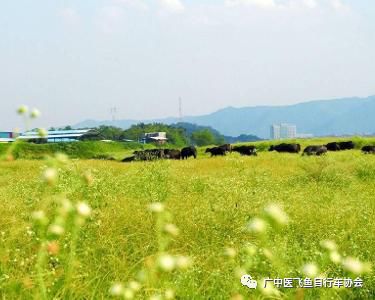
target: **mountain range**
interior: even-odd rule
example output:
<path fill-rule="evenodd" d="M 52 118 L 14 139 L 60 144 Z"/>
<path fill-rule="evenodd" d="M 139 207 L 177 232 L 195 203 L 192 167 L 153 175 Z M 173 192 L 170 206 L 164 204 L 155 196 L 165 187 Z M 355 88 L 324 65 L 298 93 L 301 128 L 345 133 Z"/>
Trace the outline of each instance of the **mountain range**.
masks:
<path fill-rule="evenodd" d="M 258 106 L 237 108 L 233 107 L 228 107 L 206 115 L 196 116 L 187 116 L 183 118 L 183 122 L 213 127 L 221 133 L 225 135 L 234 136 L 238 136 L 242 134 L 250 134 L 258 136 L 262 138 L 269 138 L 271 124 L 284 123 L 296 124 L 298 133 L 307 133 L 316 136 L 334 135 L 371 134 L 375 134 L 375 95 L 364 98 L 354 97 L 329 100 L 321 100 L 305 102 L 297 104 L 280 106 Z M 126 120 L 104 121 L 89 120 L 76 124 L 73 128 L 96 127 L 102 125 L 110 125 L 120 127 L 125 129 L 133 125 L 141 122 L 148 123 L 158 122 L 168 124 L 176 123 L 182 121 L 178 118 L 163 118 L 165 119 L 143 120 Z"/>

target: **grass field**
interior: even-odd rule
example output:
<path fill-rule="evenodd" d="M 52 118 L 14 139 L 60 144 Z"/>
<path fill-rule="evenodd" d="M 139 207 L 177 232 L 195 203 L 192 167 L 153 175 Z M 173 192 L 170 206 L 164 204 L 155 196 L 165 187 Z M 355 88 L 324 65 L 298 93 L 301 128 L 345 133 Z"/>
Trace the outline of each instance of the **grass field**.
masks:
<path fill-rule="evenodd" d="M 242 157 L 234 153 L 225 157 L 213 158 L 201 155 L 198 160 L 142 162 L 124 164 L 114 161 L 86 160 L 67 160 L 62 156 L 41 160 L 0 161 L 0 299 L 107 299 L 117 294 L 126 299 L 375 299 L 375 283 L 374 274 L 369 265 L 375 261 L 375 155 L 365 155 L 356 150 L 342 152 L 330 153 L 323 157 L 303 157 L 299 155 L 262 152 L 256 157 Z M 240 285 L 240 274 L 249 273 L 256 279 L 294 277 L 361 277 L 364 282 L 363 288 L 289 289 L 264 289 L 250 290 Z M 131 151 L 122 149 L 117 152 L 119 159 Z M 256 145 L 265 149 L 268 144 L 264 142 Z M 321 139 L 302 143 L 319 143 Z M 374 142 L 362 139 L 361 143 Z"/>

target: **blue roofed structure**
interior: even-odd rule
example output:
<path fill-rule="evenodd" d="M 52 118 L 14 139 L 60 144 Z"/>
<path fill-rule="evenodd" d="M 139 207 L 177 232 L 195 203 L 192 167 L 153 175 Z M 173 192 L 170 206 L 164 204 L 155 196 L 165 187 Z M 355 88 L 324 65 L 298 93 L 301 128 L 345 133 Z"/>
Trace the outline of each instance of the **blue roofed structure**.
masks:
<path fill-rule="evenodd" d="M 18 133 L 13 132 L 9 131 L 3 131 L 5 132 L 0 132 L 0 143 L 5 143 L 14 142 L 16 137 L 18 136 Z"/>
<path fill-rule="evenodd" d="M 36 131 L 29 131 L 24 133 L 18 137 L 19 140 L 28 141 L 26 142 L 42 143 L 65 142 L 70 142 L 86 140 L 95 140 L 99 139 L 99 134 L 96 130 L 92 129 L 81 129 L 77 130 L 56 130 L 46 131 L 47 135 L 45 137 L 41 137 Z"/>

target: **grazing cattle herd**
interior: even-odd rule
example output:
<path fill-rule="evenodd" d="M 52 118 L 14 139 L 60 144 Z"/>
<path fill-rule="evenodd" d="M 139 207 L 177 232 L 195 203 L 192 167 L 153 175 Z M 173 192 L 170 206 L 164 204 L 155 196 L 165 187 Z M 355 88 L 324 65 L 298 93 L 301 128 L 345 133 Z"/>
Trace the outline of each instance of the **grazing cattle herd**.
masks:
<path fill-rule="evenodd" d="M 180 149 L 150 149 L 139 151 L 134 151 L 132 156 L 124 158 L 121 162 L 144 161 L 149 161 L 163 159 L 183 160 L 192 157 L 197 158 L 197 150 L 194 146 L 190 146 Z M 329 151 L 335 151 L 350 150 L 355 148 L 355 143 L 352 141 L 345 141 L 343 142 L 331 142 L 325 145 L 308 145 L 303 151 L 302 155 L 306 155 L 310 156 L 313 155 L 320 156 L 325 154 Z M 242 155 L 249 156 L 257 156 L 257 148 L 253 145 L 232 146 L 231 144 L 225 144 L 220 146 L 207 148 L 204 153 L 210 153 L 211 157 L 218 156 L 225 156 L 227 153 L 236 152 Z M 299 153 L 301 150 L 301 144 L 286 143 L 282 143 L 277 145 L 271 145 L 268 151 L 275 151 L 281 153 Z M 375 146 L 371 145 L 363 146 L 361 151 L 365 154 L 375 154 Z"/>

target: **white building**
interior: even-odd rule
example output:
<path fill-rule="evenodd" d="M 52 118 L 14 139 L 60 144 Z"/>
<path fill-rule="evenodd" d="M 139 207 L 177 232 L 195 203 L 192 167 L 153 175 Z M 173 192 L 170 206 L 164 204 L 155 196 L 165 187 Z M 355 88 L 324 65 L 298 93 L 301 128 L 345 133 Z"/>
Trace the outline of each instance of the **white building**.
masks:
<path fill-rule="evenodd" d="M 293 139 L 297 137 L 297 130 L 296 125 L 292 124 L 282 123 L 280 124 L 273 124 L 271 127 L 271 139 Z"/>
<path fill-rule="evenodd" d="M 167 132 L 155 132 L 151 133 L 145 133 L 144 138 L 142 139 L 144 143 L 157 142 L 155 143 L 161 144 L 166 143 L 168 140 L 166 133 Z"/>
<path fill-rule="evenodd" d="M 270 135 L 271 139 L 280 139 L 280 125 L 273 124 L 271 127 Z"/>

